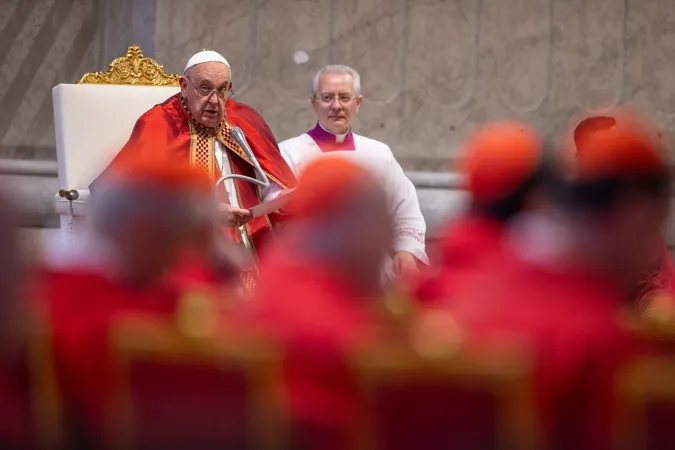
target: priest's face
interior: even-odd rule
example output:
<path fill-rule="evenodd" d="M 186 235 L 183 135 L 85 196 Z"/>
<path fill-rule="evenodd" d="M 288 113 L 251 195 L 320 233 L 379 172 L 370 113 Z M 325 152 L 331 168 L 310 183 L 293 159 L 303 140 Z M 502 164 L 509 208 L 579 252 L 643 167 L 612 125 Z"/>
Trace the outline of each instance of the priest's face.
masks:
<path fill-rule="evenodd" d="M 324 73 L 319 77 L 316 95 L 311 97 L 311 102 L 320 124 L 327 130 L 335 134 L 344 134 L 349 130 L 351 121 L 358 111 L 362 100 L 362 96 L 356 96 L 354 86 L 354 80 L 350 74 L 334 73 Z"/>
<path fill-rule="evenodd" d="M 225 109 L 225 103 L 231 87 L 231 72 L 228 66 L 219 62 L 205 62 L 192 67 L 180 81 L 182 95 L 185 99 L 191 114 L 199 123 L 207 127 L 214 128 L 219 125 L 223 117 Z"/>

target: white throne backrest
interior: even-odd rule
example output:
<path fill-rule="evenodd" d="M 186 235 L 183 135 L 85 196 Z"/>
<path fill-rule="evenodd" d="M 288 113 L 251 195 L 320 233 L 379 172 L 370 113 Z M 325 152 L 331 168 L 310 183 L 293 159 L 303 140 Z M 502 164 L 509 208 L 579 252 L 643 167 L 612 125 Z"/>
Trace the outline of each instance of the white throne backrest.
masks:
<path fill-rule="evenodd" d="M 70 202 L 56 193 L 56 210 L 61 216 L 61 230 L 74 229 L 75 222 L 80 221 L 89 196 L 89 186 L 102 172 L 126 143 L 138 118 L 155 105 L 163 102 L 180 90 L 177 75 L 166 75 L 154 60 L 144 57 L 138 47 L 131 46 L 124 57 L 118 58 L 110 64 L 109 71 L 85 74 L 78 84 L 61 84 L 53 88 L 54 117 L 59 188 L 63 190 L 78 190 L 79 197 L 73 204 L 74 217 L 70 215 Z"/>

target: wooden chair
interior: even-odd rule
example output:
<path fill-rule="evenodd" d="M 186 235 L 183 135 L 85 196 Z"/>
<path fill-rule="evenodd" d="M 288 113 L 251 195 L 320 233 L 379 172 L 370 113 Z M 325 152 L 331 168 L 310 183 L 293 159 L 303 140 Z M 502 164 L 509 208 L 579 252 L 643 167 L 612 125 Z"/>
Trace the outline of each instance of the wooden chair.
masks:
<path fill-rule="evenodd" d="M 530 365 L 526 356 L 517 348 L 494 350 L 473 350 L 458 347 L 452 351 L 426 355 L 410 345 L 392 345 L 383 341 L 364 348 L 352 355 L 352 365 L 367 397 L 368 407 L 366 417 L 353 431 L 354 449 L 392 449 L 423 448 L 427 450 L 456 448 L 507 449 L 531 449 L 537 446 L 537 431 L 530 391 Z"/>
<path fill-rule="evenodd" d="M 675 432 L 672 427 L 675 422 L 675 356 L 671 355 L 655 355 L 639 357 L 625 364 L 617 378 L 617 388 L 619 403 L 619 420 L 616 427 L 615 440 L 615 447 L 619 450 L 643 450 L 670 449 L 675 448 Z"/>
<path fill-rule="evenodd" d="M 671 424 L 675 422 L 675 320 L 671 313 L 673 301 L 666 293 L 654 298 L 654 302 L 641 314 L 627 312 L 620 319 L 621 325 L 643 346 L 644 354 L 633 358 L 623 364 L 617 375 L 615 385 L 618 402 L 618 420 L 615 428 L 614 445 L 617 450 L 669 449 L 675 447 L 675 436 Z"/>
<path fill-rule="evenodd" d="M 36 445 L 40 448 L 50 449 L 65 448 L 68 437 L 67 422 L 63 409 L 60 390 L 55 368 L 50 327 L 43 311 L 38 308 L 31 308 L 28 315 L 28 325 L 26 337 L 26 360 L 29 382 L 29 389 L 28 396 L 31 403 L 33 431 Z"/>
<path fill-rule="evenodd" d="M 285 440 L 283 420 L 274 395 L 281 355 L 268 340 L 245 333 L 216 333 L 196 336 L 184 333 L 173 321 L 154 318 L 130 317 L 122 319 L 115 325 L 110 341 L 121 371 L 119 391 L 114 394 L 109 419 L 110 438 L 117 448 L 209 448 L 266 449 L 280 448 Z"/>

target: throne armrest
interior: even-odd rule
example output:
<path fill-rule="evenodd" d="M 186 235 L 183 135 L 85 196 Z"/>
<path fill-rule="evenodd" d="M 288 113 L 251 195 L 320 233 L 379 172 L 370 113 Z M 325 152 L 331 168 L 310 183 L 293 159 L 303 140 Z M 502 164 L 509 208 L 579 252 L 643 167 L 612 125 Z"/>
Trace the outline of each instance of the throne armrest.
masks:
<path fill-rule="evenodd" d="M 73 211 L 74 215 L 85 215 L 86 206 L 91 194 L 89 189 L 78 189 L 77 191 L 79 195 L 77 199 L 72 201 Z M 70 214 L 70 201 L 57 193 L 55 196 L 55 210 L 58 215 L 66 215 Z"/>

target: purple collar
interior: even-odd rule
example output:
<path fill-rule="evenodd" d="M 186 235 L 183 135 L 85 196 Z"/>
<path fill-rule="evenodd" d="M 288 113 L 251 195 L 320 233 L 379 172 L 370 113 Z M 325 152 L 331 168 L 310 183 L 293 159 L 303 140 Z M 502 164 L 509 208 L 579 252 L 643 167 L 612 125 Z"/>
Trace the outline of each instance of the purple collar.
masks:
<path fill-rule="evenodd" d="M 306 133 L 316 142 L 322 152 L 341 151 L 351 151 L 355 150 L 353 134 L 352 135 L 351 129 L 347 134 L 342 142 L 337 142 L 337 139 L 335 135 L 323 129 L 317 121 L 316 127 Z"/>

